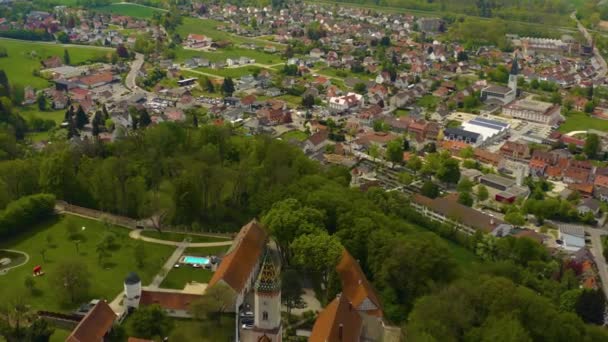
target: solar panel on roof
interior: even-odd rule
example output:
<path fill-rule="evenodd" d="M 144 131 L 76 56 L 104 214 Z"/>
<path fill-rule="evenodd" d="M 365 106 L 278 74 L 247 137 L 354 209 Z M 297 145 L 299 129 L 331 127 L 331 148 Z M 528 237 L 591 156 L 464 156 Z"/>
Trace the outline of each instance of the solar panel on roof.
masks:
<path fill-rule="evenodd" d="M 483 127 L 488 128 L 495 130 L 499 130 L 503 129 L 503 127 L 481 122 L 470 121 L 469 124 Z"/>
<path fill-rule="evenodd" d="M 473 121 L 478 121 L 503 127 L 505 128 L 509 126 L 507 123 L 502 122 L 488 119 L 480 117 L 476 117 Z"/>

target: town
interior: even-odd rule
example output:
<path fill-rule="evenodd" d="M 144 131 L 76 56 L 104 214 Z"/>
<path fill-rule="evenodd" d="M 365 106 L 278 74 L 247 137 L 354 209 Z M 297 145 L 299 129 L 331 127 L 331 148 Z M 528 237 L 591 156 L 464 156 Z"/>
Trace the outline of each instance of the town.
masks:
<path fill-rule="evenodd" d="M 386 341 L 482 341 L 503 336 L 508 341 L 608 341 L 606 299 L 608 295 L 608 45 L 608 5 L 590 0 L 579 6 L 565 1 L 554 9 L 528 7 L 530 12 L 546 10 L 546 22 L 508 17 L 500 6 L 481 1 L 479 14 L 446 10 L 431 4 L 418 8 L 339 3 L 274 1 L 265 4 L 179 1 L 113 2 L 0 0 L 0 289 L 0 341 Z"/>

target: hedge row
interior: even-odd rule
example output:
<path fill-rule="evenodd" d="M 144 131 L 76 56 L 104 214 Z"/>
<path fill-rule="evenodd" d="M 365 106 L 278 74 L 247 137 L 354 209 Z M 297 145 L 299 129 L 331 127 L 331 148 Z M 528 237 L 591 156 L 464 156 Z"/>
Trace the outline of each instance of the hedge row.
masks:
<path fill-rule="evenodd" d="M 28 230 L 35 224 L 45 219 L 50 217 L 54 214 L 55 196 L 50 194 L 37 194 L 23 197 L 8 204 L 6 208 L 0 212 L 0 237 L 8 237 Z"/>

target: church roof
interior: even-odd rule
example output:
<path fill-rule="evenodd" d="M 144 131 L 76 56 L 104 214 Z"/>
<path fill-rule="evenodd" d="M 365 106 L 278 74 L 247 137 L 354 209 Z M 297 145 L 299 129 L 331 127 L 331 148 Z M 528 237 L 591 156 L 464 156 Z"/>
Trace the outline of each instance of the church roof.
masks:
<path fill-rule="evenodd" d="M 255 288 L 257 292 L 268 293 L 274 293 L 280 290 L 280 281 L 278 277 L 278 273 L 275 265 L 268 253 L 266 253 L 261 270 L 259 274 L 258 279 L 256 283 Z"/>

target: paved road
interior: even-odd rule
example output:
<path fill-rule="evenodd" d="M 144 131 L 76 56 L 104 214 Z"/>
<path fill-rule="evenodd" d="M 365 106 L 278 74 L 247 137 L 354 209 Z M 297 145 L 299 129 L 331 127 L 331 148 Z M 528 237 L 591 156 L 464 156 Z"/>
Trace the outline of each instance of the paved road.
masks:
<path fill-rule="evenodd" d="M 608 233 L 603 230 L 585 227 L 585 231 L 591 236 L 591 252 L 593 256 L 598 269 L 602 284 L 602 288 L 606 297 L 608 298 L 608 267 L 606 263 L 605 259 L 603 255 L 603 247 L 601 239 L 601 235 L 605 235 Z"/>
<path fill-rule="evenodd" d="M 149 289 L 153 290 L 157 289 L 174 266 L 182 255 L 185 250 L 189 245 L 186 243 L 179 243 L 179 245 L 165 263 L 159 272 L 154 278 L 148 287 Z"/>
<path fill-rule="evenodd" d="M 136 81 L 137 75 L 142 66 L 144 62 L 144 54 L 136 53 L 135 59 L 131 64 L 131 68 L 129 72 L 126 77 L 125 83 L 126 87 L 135 92 L 143 92 L 148 94 L 148 92 L 140 88 L 136 85 Z"/>
<path fill-rule="evenodd" d="M 605 77 L 608 71 L 608 65 L 596 46 L 593 43 L 593 39 L 591 35 L 587 30 L 580 22 L 576 17 L 576 10 L 571 14 L 571 18 L 576 21 L 577 27 L 580 32 L 586 39 L 589 45 L 594 45 L 593 53 L 597 60 L 600 64 L 600 69 L 594 79 L 599 79 L 597 78 Z"/>
<path fill-rule="evenodd" d="M 132 230 L 129 234 L 130 237 L 134 239 L 138 239 L 146 242 L 167 245 L 172 246 L 176 246 L 178 247 L 185 244 L 187 248 L 188 247 L 207 247 L 228 246 L 232 245 L 232 240 L 228 240 L 219 242 L 201 242 L 197 243 L 187 242 L 182 242 L 170 241 L 152 238 L 141 235 L 141 230 Z"/>

